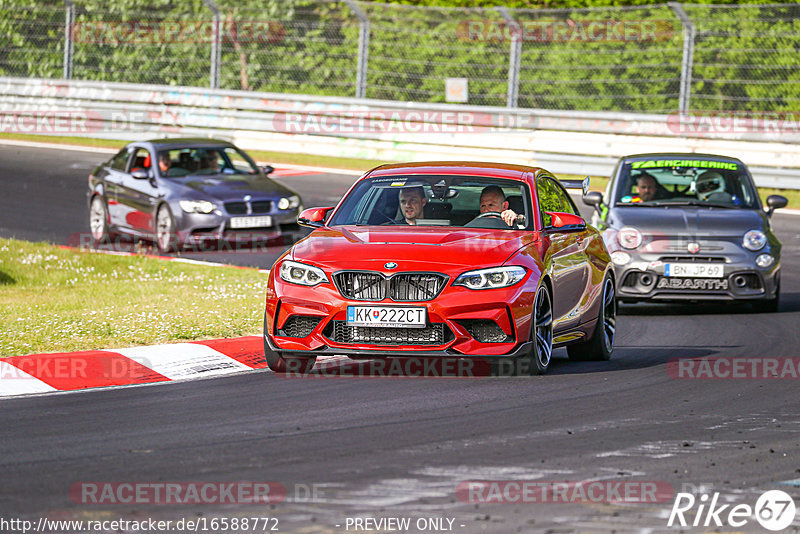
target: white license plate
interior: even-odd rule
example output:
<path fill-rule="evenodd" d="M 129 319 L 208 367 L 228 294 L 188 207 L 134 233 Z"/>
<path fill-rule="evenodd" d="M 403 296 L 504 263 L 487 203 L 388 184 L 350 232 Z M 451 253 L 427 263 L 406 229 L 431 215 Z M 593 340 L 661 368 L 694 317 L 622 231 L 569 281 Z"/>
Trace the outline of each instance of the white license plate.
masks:
<path fill-rule="evenodd" d="M 708 278 L 722 278 L 724 273 L 724 269 L 722 264 L 684 263 L 668 263 L 664 265 L 664 277 Z"/>
<path fill-rule="evenodd" d="M 384 327 L 401 328 L 424 328 L 426 325 L 426 308 L 422 307 L 394 307 L 372 306 L 348 306 L 346 322 L 348 326 Z"/>
<path fill-rule="evenodd" d="M 230 227 L 234 229 L 248 228 L 267 227 L 272 226 L 272 220 L 271 216 L 255 216 L 251 217 L 235 217 L 230 219 Z"/>

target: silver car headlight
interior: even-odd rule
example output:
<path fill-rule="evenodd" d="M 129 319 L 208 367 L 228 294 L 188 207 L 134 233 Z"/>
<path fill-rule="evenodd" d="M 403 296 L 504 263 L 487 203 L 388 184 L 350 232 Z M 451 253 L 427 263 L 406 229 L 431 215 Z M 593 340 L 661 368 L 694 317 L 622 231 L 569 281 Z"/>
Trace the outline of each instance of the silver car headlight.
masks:
<path fill-rule="evenodd" d="M 642 234 L 636 227 L 625 226 L 617 234 L 618 243 L 624 248 L 629 249 L 636 249 L 642 244 L 643 238 Z"/>
<path fill-rule="evenodd" d="M 459 275 L 453 284 L 475 290 L 509 287 L 517 283 L 523 279 L 526 273 L 526 268 L 519 266 L 505 266 L 469 271 Z"/>
<path fill-rule="evenodd" d="M 181 200 L 179 204 L 182 210 L 187 213 L 199 213 L 206 214 L 210 213 L 216 209 L 216 207 L 212 202 L 204 200 Z"/>
<path fill-rule="evenodd" d="M 287 282 L 307 286 L 314 286 L 319 284 L 328 282 L 328 279 L 323 270 L 317 267 L 297 262 L 286 260 L 281 265 L 279 271 L 279 275 L 281 279 Z"/>
<path fill-rule="evenodd" d="M 299 196 L 294 195 L 289 197 L 284 197 L 279 200 L 277 204 L 278 209 L 283 210 L 294 209 L 298 208 L 300 204 L 300 200 Z"/>
<path fill-rule="evenodd" d="M 757 251 L 761 249 L 765 246 L 767 242 L 767 238 L 765 234 L 760 230 L 750 230 L 744 235 L 743 242 L 743 247 L 749 250 L 753 251 Z"/>

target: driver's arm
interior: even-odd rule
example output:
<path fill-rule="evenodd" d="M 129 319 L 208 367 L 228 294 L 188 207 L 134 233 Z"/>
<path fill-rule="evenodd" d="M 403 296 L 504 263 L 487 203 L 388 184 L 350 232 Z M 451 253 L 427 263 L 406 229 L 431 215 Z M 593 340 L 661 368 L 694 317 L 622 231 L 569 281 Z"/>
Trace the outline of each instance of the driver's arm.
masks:
<path fill-rule="evenodd" d="M 508 209 L 501 213 L 501 217 L 504 222 L 510 227 L 514 227 L 515 223 L 516 223 L 517 213 L 512 210 Z"/>

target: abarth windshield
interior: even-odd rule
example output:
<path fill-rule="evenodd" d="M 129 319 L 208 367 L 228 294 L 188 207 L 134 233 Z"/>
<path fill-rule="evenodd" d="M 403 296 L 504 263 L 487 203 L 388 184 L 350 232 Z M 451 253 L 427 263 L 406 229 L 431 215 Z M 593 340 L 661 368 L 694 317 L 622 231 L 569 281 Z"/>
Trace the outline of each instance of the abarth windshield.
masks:
<path fill-rule="evenodd" d="M 693 160 L 660 158 L 648 160 L 630 161 L 625 162 L 617 179 L 616 206 L 690 206 L 713 207 L 732 209 L 741 208 L 754 209 L 759 207 L 758 198 L 751 181 L 743 164 L 731 161 Z"/>
<path fill-rule="evenodd" d="M 344 199 L 329 224 L 334 225 L 363 225 L 380 226 L 403 225 L 471 227 L 477 228 L 512 229 L 496 215 L 507 209 L 513 210 L 520 217 L 515 229 L 526 228 L 532 219 L 531 204 L 527 186 L 521 182 L 496 178 L 428 175 L 424 176 L 397 176 L 366 179 L 358 183 Z"/>

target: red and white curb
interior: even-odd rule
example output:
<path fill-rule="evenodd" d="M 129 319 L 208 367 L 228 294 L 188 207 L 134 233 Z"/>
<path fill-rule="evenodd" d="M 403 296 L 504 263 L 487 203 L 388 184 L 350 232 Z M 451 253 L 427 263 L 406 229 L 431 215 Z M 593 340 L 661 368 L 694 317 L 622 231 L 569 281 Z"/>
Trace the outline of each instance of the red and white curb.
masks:
<path fill-rule="evenodd" d="M 231 374 L 267 368 L 261 335 L 238 338 L 105 350 L 13 356 L 0 359 L 0 397 L 61 391 L 71 391 L 95 388 L 188 380 Z"/>

